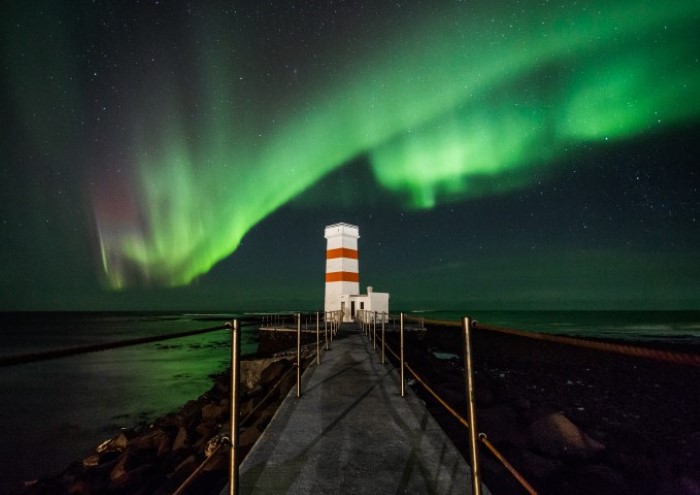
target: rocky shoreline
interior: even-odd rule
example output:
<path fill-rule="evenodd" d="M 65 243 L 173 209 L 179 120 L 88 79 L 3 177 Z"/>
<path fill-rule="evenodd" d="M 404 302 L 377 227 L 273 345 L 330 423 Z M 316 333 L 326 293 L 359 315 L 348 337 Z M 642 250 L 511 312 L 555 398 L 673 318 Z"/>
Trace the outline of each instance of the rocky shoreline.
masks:
<path fill-rule="evenodd" d="M 480 330 L 473 333 L 473 352 L 478 431 L 486 433 L 489 440 L 540 494 L 700 494 L 700 368 L 675 365 Z M 456 410 L 466 417 L 462 331 L 453 327 L 428 326 L 426 333 L 407 333 L 406 360 Z M 527 493 L 483 446 L 479 449 L 485 483 L 494 494 Z M 467 430 L 415 383 L 413 387 L 468 460 Z M 684 348 L 675 350 L 697 353 L 697 348 Z M 398 349 L 397 338 L 391 336 L 392 347 Z"/>
<path fill-rule="evenodd" d="M 125 429 L 99 445 L 84 458 L 71 464 L 63 472 L 26 483 L 18 492 L 24 495 L 55 494 L 86 495 L 91 494 L 172 494 L 207 458 L 207 462 L 184 493 L 218 494 L 228 481 L 229 463 L 229 451 L 227 447 L 216 449 L 230 433 L 229 413 L 231 369 L 211 377 L 214 383 L 211 389 L 197 399 L 189 401 L 178 410 L 140 427 Z M 239 440 L 241 460 L 245 456 L 268 424 L 281 402 L 296 382 L 295 364 L 296 356 L 292 351 L 268 353 L 273 347 L 289 345 L 287 337 L 281 342 L 268 342 L 264 354 L 273 354 L 265 357 L 243 359 L 241 363 L 241 384 L 240 399 L 241 429 Z M 312 361 L 316 346 L 307 344 L 302 347 L 303 369 Z"/>

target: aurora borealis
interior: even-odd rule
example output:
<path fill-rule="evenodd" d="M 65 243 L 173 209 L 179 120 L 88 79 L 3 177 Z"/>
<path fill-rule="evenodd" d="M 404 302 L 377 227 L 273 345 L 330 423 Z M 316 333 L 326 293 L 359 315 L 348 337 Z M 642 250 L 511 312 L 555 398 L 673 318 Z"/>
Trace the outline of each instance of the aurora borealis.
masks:
<path fill-rule="evenodd" d="M 2 225 L 3 305 L 12 308 L 154 305 L 170 304 L 221 307 L 237 297 L 242 305 L 281 304 L 285 294 L 312 307 L 320 299 L 324 224 L 348 220 L 360 224 L 361 277 L 367 267 L 385 291 L 402 291 L 411 278 L 423 280 L 404 300 L 415 304 L 447 298 L 472 304 L 593 305 L 600 299 L 631 307 L 659 302 L 662 307 L 693 307 L 700 246 L 696 134 L 700 117 L 699 5 L 695 2 L 616 1 L 563 4 L 548 2 L 268 2 L 206 2 L 178 5 L 152 1 L 123 5 L 55 0 L 36 8 L 17 1 L 2 6 L 2 99 L 6 131 L 2 140 Z M 460 284 L 465 277 L 478 281 L 480 289 Z M 423 268 L 412 278 L 404 274 L 417 265 Z M 536 296 L 525 295 L 534 283 Z"/>

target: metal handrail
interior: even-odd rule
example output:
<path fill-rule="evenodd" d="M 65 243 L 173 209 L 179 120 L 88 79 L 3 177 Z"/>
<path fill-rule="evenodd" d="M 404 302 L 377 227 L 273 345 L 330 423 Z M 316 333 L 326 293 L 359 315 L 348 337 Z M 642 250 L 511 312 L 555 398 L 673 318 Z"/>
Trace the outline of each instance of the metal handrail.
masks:
<path fill-rule="evenodd" d="M 400 362 L 401 372 L 401 387 L 402 397 L 404 393 L 404 377 L 403 372 L 404 368 L 410 372 L 418 383 L 422 385 L 430 395 L 464 426 L 469 430 L 470 442 L 470 456 L 472 464 L 471 474 L 472 486 L 472 493 L 477 495 L 481 493 L 481 486 L 477 447 L 477 440 L 484 444 L 488 449 L 504 466 L 509 472 L 530 495 L 537 495 L 536 491 L 524 478 L 488 440 L 485 433 L 477 433 L 473 395 L 473 381 L 469 375 L 472 370 L 470 337 L 469 330 L 474 326 L 470 318 L 464 317 L 462 323 L 465 334 L 465 366 L 468 409 L 470 418 L 470 423 L 460 415 L 426 383 L 414 369 L 404 362 L 403 335 L 405 315 L 401 313 L 400 318 L 401 323 L 400 350 L 401 355 L 397 355 L 386 343 L 382 336 L 382 348 L 386 347 L 393 356 Z M 474 424 L 474 428 L 469 426 Z"/>
<path fill-rule="evenodd" d="M 577 337 L 571 337 L 521 330 L 481 323 L 473 321 L 471 325 L 474 329 L 537 340 L 550 342 L 601 351 L 659 361 L 696 367 L 700 367 L 700 354 L 694 353 L 671 351 L 637 346 L 612 342 L 593 340 Z M 449 320 L 425 319 L 424 323 L 443 326 L 460 327 L 462 323 Z M 421 321 L 420 318 L 406 316 L 405 318 L 412 321 Z"/>

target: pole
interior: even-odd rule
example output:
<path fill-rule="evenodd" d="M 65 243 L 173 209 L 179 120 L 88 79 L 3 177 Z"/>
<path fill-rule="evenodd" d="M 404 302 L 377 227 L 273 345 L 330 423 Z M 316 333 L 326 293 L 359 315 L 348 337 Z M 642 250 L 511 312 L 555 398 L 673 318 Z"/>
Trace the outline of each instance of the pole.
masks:
<path fill-rule="evenodd" d="M 231 387 L 230 410 L 231 439 L 230 452 L 230 464 L 229 495 L 238 495 L 239 475 L 238 459 L 237 452 L 239 440 L 239 415 L 238 411 L 239 395 L 240 371 L 240 338 L 238 324 L 238 320 L 234 319 L 231 324 L 232 328 L 231 370 Z"/>
<path fill-rule="evenodd" d="M 317 342 L 316 357 L 317 365 L 320 364 L 320 326 L 319 313 L 317 310 L 316 315 L 316 326 Z"/>
<path fill-rule="evenodd" d="M 464 357 L 465 361 L 466 383 L 466 388 L 468 408 L 468 418 L 469 426 L 471 471 L 472 495 L 481 495 L 480 468 L 479 470 L 476 416 L 475 411 L 473 373 L 472 348 L 470 339 L 471 321 L 470 317 L 463 317 L 463 323 L 465 347 Z"/>
<path fill-rule="evenodd" d="M 324 318 L 324 330 L 325 350 L 327 351 L 329 350 L 328 331 L 328 314 L 326 311 Z"/>
<path fill-rule="evenodd" d="M 296 397 L 299 398 L 301 394 L 301 314 L 297 312 L 297 357 L 296 368 Z"/>
<path fill-rule="evenodd" d="M 381 338 L 382 342 L 381 363 L 385 365 L 385 318 L 383 315 L 382 322 L 382 326 L 381 330 L 382 334 Z"/>
<path fill-rule="evenodd" d="M 378 312 L 374 311 L 373 316 L 373 349 L 376 350 L 376 323 L 377 313 Z"/>
<path fill-rule="evenodd" d="M 405 395 L 405 386 L 404 355 L 404 313 L 400 313 L 400 361 L 401 359 L 400 368 L 401 390 L 401 396 L 404 397 Z"/>

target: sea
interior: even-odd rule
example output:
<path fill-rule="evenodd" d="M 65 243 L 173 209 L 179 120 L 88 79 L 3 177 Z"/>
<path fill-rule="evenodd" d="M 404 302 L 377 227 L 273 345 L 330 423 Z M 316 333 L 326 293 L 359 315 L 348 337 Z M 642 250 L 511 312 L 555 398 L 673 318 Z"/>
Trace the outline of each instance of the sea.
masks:
<path fill-rule="evenodd" d="M 210 375 L 226 370 L 230 365 L 231 331 L 222 330 L 200 335 L 33 363 L 0 368 L 0 493 L 7 493 L 18 483 L 61 471 L 74 461 L 82 458 L 97 445 L 123 429 L 142 425 L 179 407 L 209 390 L 213 384 Z M 215 327 L 242 315 L 227 314 L 149 313 L 0 313 L 1 342 L 0 357 L 12 356 Z M 256 354 L 258 343 L 257 326 L 243 326 L 241 334 L 241 355 Z"/>
<path fill-rule="evenodd" d="M 230 331 L 222 330 L 205 334 L 166 341 L 0 368 L 0 493 L 6 493 L 18 483 L 57 473 L 89 453 L 94 447 L 120 430 L 146 424 L 206 392 L 212 385 L 210 375 L 224 371 L 230 364 Z M 142 313 L 0 313 L 2 334 L 0 357 L 5 357 L 206 328 L 221 325 L 235 317 L 245 317 L 254 314 Z M 621 340 L 630 343 L 662 343 L 700 350 L 700 311 L 474 311 L 426 309 L 408 312 L 409 316 L 456 321 L 467 315 L 481 322 L 503 327 L 560 335 Z M 257 353 L 258 334 L 256 325 L 243 325 L 241 342 L 242 355 Z"/>

